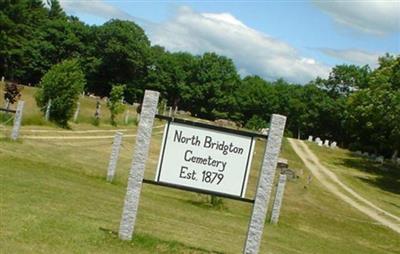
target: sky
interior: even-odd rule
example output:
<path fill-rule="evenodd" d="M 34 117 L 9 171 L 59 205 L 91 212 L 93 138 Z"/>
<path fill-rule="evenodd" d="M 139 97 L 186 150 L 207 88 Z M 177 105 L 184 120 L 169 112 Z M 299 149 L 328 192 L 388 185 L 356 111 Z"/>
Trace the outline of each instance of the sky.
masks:
<path fill-rule="evenodd" d="M 241 76 L 250 75 L 258 75 L 268 80 L 283 78 L 291 82 L 304 84 L 317 77 L 327 78 L 333 66 L 343 64 L 369 65 L 373 68 L 377 66 L 377 58 L 386 53 L 400 55 L 400 0 L 392 1 L 351 0 L 309 1 L 282 0 L 270 1 L 253 0 L 181 1 L 159 1 L 131 0 L 127 1 L 95 0 L 59 0 L 67 14 L 76 16 L 86 23 L 92 25 L 100 25 L 113 18 L 133 21 L 142 27 L 153 45 L 160 45 L 173 52 L 182 51 L 198 54 L 211 51 L 232 58 Z"/>

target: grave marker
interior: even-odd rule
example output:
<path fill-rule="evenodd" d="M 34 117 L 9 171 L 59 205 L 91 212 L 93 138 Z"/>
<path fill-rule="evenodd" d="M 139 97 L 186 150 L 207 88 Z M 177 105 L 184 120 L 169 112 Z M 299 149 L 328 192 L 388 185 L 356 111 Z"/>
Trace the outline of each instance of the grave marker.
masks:
<path fill-rule="evenodd" d="M 48 121 L 50 116 L 51 105 L 52 103 L 51 99 L 49 99 L 47 105 L 45 115 L 45 120 Z"/>
<path fill-rule="evenodd" d="M 77 102 L 77 107 L 75 112 L 74 115 L 73 121 L 76 122 L 77 122 L 77 121 L 79 115 L 80 109 L 80 102 Z"/>
<path fill-rule="evenodd" d="M 308 138 L 308 141 L 311 142 L 313 141 L 313 136 L 310 135 Z"/>

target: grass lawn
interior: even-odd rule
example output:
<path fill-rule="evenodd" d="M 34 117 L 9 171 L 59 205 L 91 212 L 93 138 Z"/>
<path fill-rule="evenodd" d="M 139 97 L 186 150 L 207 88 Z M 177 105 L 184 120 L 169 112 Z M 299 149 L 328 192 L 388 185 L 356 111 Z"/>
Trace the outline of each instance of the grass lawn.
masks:
<path fill-rule="evenodd" d="M 211 208 L 207 201 L 208 196 L 150 185 L 143 186 L 134 238 L 131 242 L 120 241 L 114 233 L 118 230 L 135 137 L 124 137 L 115 182 L 111 184 L 104 181 L 111 149 L 112 138 L 71 140 L 22 138 L 19 142 L 12 142 L 0 137 L 0 253 L 241 253 L 251 212 L 251 204 L 224 199 L 222 208 Z M 399 235 L 371 220 L 335 197 L 316 181 L 307 184 L 308 172 L 285 139 L 281 156 L 289 160 L 290 168 L 296 169 L 299 179 L 287 182 L 279 224 L 274 226 L 266 223 L 260 253 L 330 253 L 335 254 L 360 253 L 400 253 Z M 88 104 L 82 103 L 82 115 L 89 117 L 78 124 L 71 124 L 72 131 L 67 132 L 43 121 L 32 98 L 33 88 L 24 88 L 24 98 L 28 106 L 24 112 L 24 124 L 20 136 L 54 136 L 113 135 L 114 128 L 105 119 L 98 128 L 90 124 L 90 118 L 94 111 L 95 100 L 83 98 Z M 398 207 L 389 204 L 399 204 L 398 194 L 385 190 L 367 182 L 360 180 L 360 188 L 353 186 L 366 198 L 388 204 L 381 206 L 398 215 Z M 150 179 L 154 177 L 161 144 L 163 122 L 156 120 L 145 177 Z M 347 174 L 363 174 L 360 169 L 349 164 L 341 156 L 345 151 L 339 150 L 330 154 L 320 151 L 321 159 L 338 167 L 337 174 L 345 179 Z M 265 143 L 258 140 L 256 148 L 246 196 L 252 199 L 256 186 L 258 173 Z M 136 127 L 132 124 L 119 126 L 128 136 L 136 133 Z M 11 126 L 0 126 L 2 135 L 7 137 Z M 362 163 L 373 164 L 360 158 Z M 95 131 L 84 134 L 83 130 Z"/>

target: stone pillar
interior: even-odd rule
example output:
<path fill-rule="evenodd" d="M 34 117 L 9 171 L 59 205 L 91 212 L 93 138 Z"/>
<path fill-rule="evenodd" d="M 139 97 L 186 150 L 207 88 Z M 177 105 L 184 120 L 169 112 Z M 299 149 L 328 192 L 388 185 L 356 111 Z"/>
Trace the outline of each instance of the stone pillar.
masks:
<path fill-rule="evenodd" d="M 287 177 L 285 174 L 281 174 L 279 178 L 279 182 L 277 187 L 276 194 L 273 206 L 271 220 L 271 224 L 277 224 L 279 219 L 280 211 L 283 198 L 284 194 L 284 190 L 286 182 Z"/>
<path fill-rule="evenodd" d="M 129 109 L 127 109 L 127 112 L 126 110 L 124 119 L 126 126 L 129 122 Z"/>
<path fill-rule="evenodd" d="M 80 109 L 80 102 L 78 102 L 77 105 L 76 112 L 75 110 L 73 121 L 76 122 L 77 122 L 77 119 L 79 115 Z"/>
<path fill-rule="evenodd" d="M 119 154 L 122 142 L 123 133 L 120 132 L 116 132 L 113 143 L 112 148 L 111 156 L 110 159 L 107 174 L 107 180 L 108 182 L 112 182 L 115 175 L 115 173 L 119 156 Z"/>
<path fill-rule="evenodd" d="M 263 232 L 267 210 L 268 206 L 274 178 L 279 154 L 280 152 L 281 144 L 286 121 L 286 117 L 284 116 L 273 114 L 271 118 L 271 123 L 266 147 L 264 155 L 260 174 L 253 208 L 243 253 L 248 254 L 256 254 L 259 250 Z"/>
<path fill-rule="evenodd" d="M 52 103 L 51 99 L 49 99 L 47 105 L 45 115 L 45 120 L 48 121 L 50 116 L 51 105 Z"/>
<path fill-rule="evenodd" d="M 119 231 L 119 238 L 123 240 L 131 240 L 134 228 L 138 207 L 144 173 L 146 161 L 147 161 L 150 145 L 151 136 L 155 114 L 157 110 L 159 96 L 159 92 L 146 90 L 145 93 L 141 113 L 140 121 L 138 126 L 136 142 L 134 150 L 133 159 L 128 179 L 128 184 Z"/>
<path fill-rule="evenodd" d="M 20 127 L 21 125 L 23 109 L 24 105 L 24 101 L 20 101 L 22 100 L 18 101 L 16 112 L 15 114 L 13 127 L 11 135 L 11 139 L 15 141 L 16 140 L 18 139 Z"/>

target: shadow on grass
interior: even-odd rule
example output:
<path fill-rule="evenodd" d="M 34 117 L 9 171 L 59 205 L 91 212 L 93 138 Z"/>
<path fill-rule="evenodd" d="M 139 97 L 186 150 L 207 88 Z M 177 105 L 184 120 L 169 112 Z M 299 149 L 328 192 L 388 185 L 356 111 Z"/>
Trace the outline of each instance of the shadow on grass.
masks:
<path fill-rule="evenodd" d="M 339 165 L 356 169 L 360 171 L 369 173 L 377 177 L 373 179 L 358 177 L 362 181 L 369 184 L 380 188 L 383 190 L 397 194 L 400 194 L 400 167 L 388 162 L 384 164 L 376 163 L 372 161 L 369 161 L 364 158 L 354 155 L 348 159 L 343 159 L 341 163 L 337 163 Z"/>
<path fill-rule="evenodd" d="M 207 253 L 216 254 L 222 254 L 222 252 L 212 251 L 197 247 L 190 246 L 176 241 L 171 241 L 163 240 L 153 236 L 146 234 L 135 233 L 133 238 L 130 243 L 140 248 L 145 249 L 154 253 L 184 253 L 203 254 Z M 114 231 L 102 228 L 98 228 L 114 240 L 118 239 L 118 233 Z"/>

